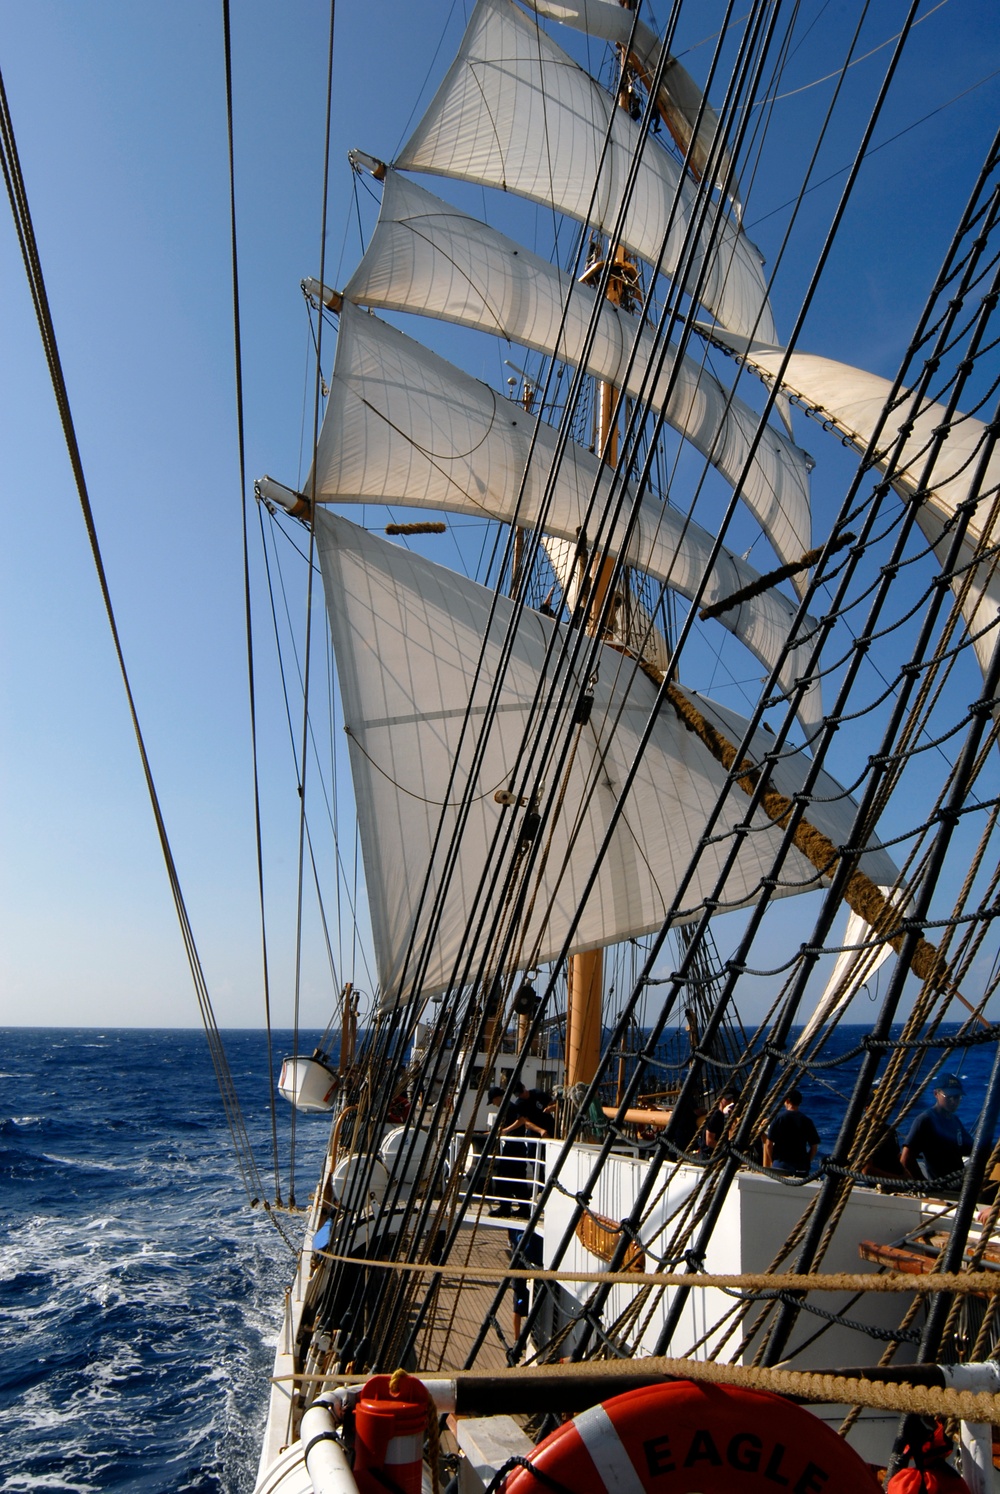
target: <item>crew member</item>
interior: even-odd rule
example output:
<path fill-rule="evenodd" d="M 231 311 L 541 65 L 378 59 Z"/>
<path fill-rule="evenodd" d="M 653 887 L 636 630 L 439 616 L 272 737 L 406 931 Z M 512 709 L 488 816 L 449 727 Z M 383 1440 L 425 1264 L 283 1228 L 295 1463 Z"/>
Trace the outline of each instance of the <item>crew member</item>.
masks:
<path fill-rule="evenodd" d="M 782 1110 L 775 1115 L 769 1124 L 764 1142 L 764 1165 L 774 1171 L 799 1176 L 806 1176 L 816 1157 L 820 1139 L 814 1123 L 800 1108 L 802 1097 L 799 1090 L 791 1089 L 785 1097 Z"/>
<path fill-rule="evenodd" d="M 489 1211 L 493 1215 L 526 1217 L 530 1211 L 528 1204 L 533 1191 L 528 1181 L 530 1159 L 533 1173 L 537 1147 L 524 1139 L 530 1135 L 533 1139 L 547 1135 L 526 1087 L 518 1082 L 515 1086 L 500 1124 L 501 1150 L 494 1167 L 494 1193 L 511 1202 L 496 1205 Z M 502 1102 L 505 1091 L 502 1086 L 495 1086 L 488 1091 L 488 1103 L 495 1104 Z"/>
<path fill-rule="evenodd" d="M 725 1088 L 719 1096 L 715 1107 L 706 1118 L 702 1133 L 702 1148 L 705 1153 L 712 1153 L 722 1136 L 727 1120 L 736 1102 L 736 1097 L 733 1090 Z"/>
<path fill-rule="evenodd" d="M 937 1077 L 933 1091 L 935 1104 L 916 1117 L 906 1138 L 901 1155 L 901 1161 L 908 1177 L 916 1178 L 925 1177 L 931 1181 L 948 1179 L 945 1186 L 958 1187 L 965 1157 L 972 1151 L 973 1139 L 958 1116 L 957 1111 L 965 1092 L 961 1080 L 955 1073 L 942 1073 Z"/>
<path fill-rule="evenodd" d="M 538 1089 L 527 1091 L 531 1109 L 525 1111 L 525 1119 L 538 1128 L 542 1135 L 550 1138 L 555 1135 L 555 1100 L 549 1092 Z"/>

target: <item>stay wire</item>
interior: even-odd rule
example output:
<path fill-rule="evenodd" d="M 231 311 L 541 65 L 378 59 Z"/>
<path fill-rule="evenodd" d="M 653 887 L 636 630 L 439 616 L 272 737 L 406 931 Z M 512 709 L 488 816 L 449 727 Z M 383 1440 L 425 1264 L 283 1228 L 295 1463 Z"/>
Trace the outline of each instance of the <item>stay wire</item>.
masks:
<path fill-rule="evenodd" d="M 299 779 L 300 801 L 297 871 L 293 1019 L 293 1062 L 298 1054 L 302 964 L 304 880 L 306 829 L 306 797 L 310 726 L 310 689 L 314 582 L 315 532 L 313 524 L 309 525 L 309 544 L 303 672 L 303 707 Z M 329 16 L 319 267 L 320 285 L 325 284 L 332 121 L 332 105 L 336 0 L 331 0 Z M 313 411 L 312 454 L 312 479 L 309 497 L 311 512 L 315 513 L 317 452 L 319 443 L 320 411 L 323 387 L 322 362 L 322 343 L 324 318 L 320 316 L 317 327 Z M 291 1117 L 289 1172 L 289 1205 L 294 1207 L 294 1187 L 296 1112 L 293 1105 Z"/>
<path fill-rule="evenodd" d="M 245 437 L 245 428 L 235 174 L 234 117 L 230 2 L 222 0 L 225 63 L 233 307 L 234 365 L 238 451 L 249 716 L 250 721 L 255 837 L 261 941 L 262 970 L 275 1198 L 276 1206 L 281 1206 L 281 1191 L 277 1125 L 277 1098 L 274 1074 L 269 969 L 266 925 L 255 692 L 255 673 L 250 580 Z"/>
<path fill-rule="evenodd" d="M 581 671 L 585 676 L 593 666 L 594 660 L 593 655 L 590 661 L 586 667 L 585 665 Z M 598 627 L 598 633 L 600 630 Z M 683 279 L 683 275 L 681 278 Z"/>
<path fill-rule="evenodd" d="M 587 672 L 589 672 L 589 668 L 584 667 L 580 672 L 586 677 Z M 579 666 L 577 662 L 577 668 L 580 668 L 580 664 Z"/>
<path fill-rule="evenodd" d="M 243 1185 L 252 1203 L 264 1198 L 264 1190 L 222 1044 L 171 847 L 138 714 L 108 582 L 59 351 L 3 78 L 0 70 L 0 162 L 57 407 L 113 643 L 181 934 Z M 289 1244 L 285 1231 L 265 1200 L 265 1207 L 279 1232 Z"/>
<path fill-rule="evenodd" d="M 261 516 L 262 550 L 272 626 L 288 735 L 296 773 L 296 792 L 302 793 L 298 777 L 297 735 L 292 716 L 285 657 L 275 595 L 274 583 L 263 521 Z M 338 948 L 341 936 L 340 911 L 340 890 L 347 877 L 347 867 L 341 850 L 336 811 L 336 796 L 331 797 L 320 765 L 320 781 L 328 818 L 331 824 L 337 868 L 338 928 Z M 295 646 L 294 630 L 279 555 L 275 547 L 275 560 L 285 620 L 290 638 L 290 645 L 300 688 L 304 686 L 302 668 Z M 330 959 L 335 989 L 339 987 L 339 978 L 333 958 L 328 926 L 311 840 L 307 811 L 306 820 L 306 834 L 313 865 L 319 912 Z M 315 758 L 320 762 L 319 748 L 310 717 L 309 732 Z M 346 893 L 351 916 L 357 926 L 356 889 L 353 897 Z M 362 952 L 367 983 L 373 982 L 366 958 Z M 277 523 L 277 532 L 288 540 L 287 532 Z M 305 555 L 293 544 L 294 551 L 305 559 Z"/>

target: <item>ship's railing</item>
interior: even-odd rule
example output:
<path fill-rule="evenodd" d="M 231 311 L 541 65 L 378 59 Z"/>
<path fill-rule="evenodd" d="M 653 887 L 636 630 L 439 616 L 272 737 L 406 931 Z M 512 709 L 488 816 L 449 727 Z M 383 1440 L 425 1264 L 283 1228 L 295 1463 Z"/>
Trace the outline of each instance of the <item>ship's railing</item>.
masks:
<path fill-rule="evenodd" d="M 486 1159 L 474 1143 L 474 1166 L 479 1184 L 471 1196 L 472 1207 L 482 1209 L 481 1218 L 485 1220 L 495 1219 L 498 1224 L 508 1224 L 512 1219 L 527 1218 L 537 1200 L 545 1179 L 546 1148 L 544 1140 L 500 1137 L 499 1143 Z"/>

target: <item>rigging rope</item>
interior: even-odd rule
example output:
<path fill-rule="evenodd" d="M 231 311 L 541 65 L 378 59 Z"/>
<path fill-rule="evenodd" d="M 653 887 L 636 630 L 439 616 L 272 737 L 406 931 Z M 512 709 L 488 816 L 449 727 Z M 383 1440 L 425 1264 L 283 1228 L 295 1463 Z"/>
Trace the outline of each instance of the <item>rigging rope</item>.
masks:
<path fill-rule="evenodd" d="M 0 71 L 0 162 L 58 411 L 114 647 L 179 926 L 242 1181 L 250 1202 L 261 1201 L 285 1242 L 290 1244 L 279 1219 L 268 1205 L 219 1032 L 176 867 L 138 714 L 111 596 L 62 366 L 4 83 Z"/>
<path fill-rule="evenodd" d="M 306 823 L 306 801 L 310 724 L 310 684 L 311 678 L 315 534 L 310 524 L 309 534 L 303 675 L 303 707 L 298 779 L 300 799 L 296 894 L 296 919 L 293 994 L 293 1062 L 298 1054 L 303 947 L 304 867 L 307 834 Z M 319 279 L 320 286 L 325 285 L 333 95 L 334 44 L 336 0 L 330 0 L 327 52 L 324 143 L 322 174 L 322 203 L 320 225 Z M 312 486 L 308 498 L 314 508 L 316 498 L 316 471 L 322 398 L 324 386 L 322 371 L 322 341 L 325 319 L 320 315 L 317 326 L 313 410 L 312 451 Z M 289 1206 L 295 1205 L 296 1108 L 293 1104 L 291 1111 L 289 1172 Z"/>
<path fill-rule="evenodd" d="M 275 1202 L 280 1208 L 281 1196 L 277 1125 L 277 1097 L 275 1084 L 271 1021 L 270 982 L 265 909 L 259 773 L 249 552 L 241 323 L 235 177 L 235 157 L 230 0 L 223 0 L 223 17 L 228 158 L 233 307 L 234 359 L 244 596 L 245 627 L 254 811 L 264 1008 L 266 1036 Z"/>
<path fill-rule="evenodd" d="M 847 616 L 851 609 L 861 605 L 868 593 L 851 595 L 847 585 L 857 569 L 860 560 L 870 552 L 878 558 L 878 551 L 875 547 L 884 539 L 891 544 L 895 538 L 896 548 L 891 564 L 898 569 L 900 564 L 910 562 L 903 559 L 903 547 L 907 541 L 912 523 L 912 515 L 893 516 L 891 522 L 883 525 L 884 534 L 878 533 L 875 517 L 889 490 L 888 482 L 878 486 L 871 508 L 871 515 L 856 549 L 848 561 L 834 573 L 833 568 L 827 570 L 826 579 L 833 577 L 839 582 L 836 598 L 827 612 L 828 627 L 818 637 L 814 657 L 818 664 L 820 650 L 834 621 Z M 534 730 L 530 738 L 526 737 L 518 771 L 521 776 L 516 785 L 518 793 L 529 799 L 533 788 L 537 788 L 543 776 L 551 787 L 548 803 L 555 805 L 555 787 L 560 781 L 561 768 L 564 758 L 558 756 L 553 767 L 553 755 L 560 745 L 555 735 Z M 488 951 L 481 958 L 473 953 L 475 947 L 470 943 L 469 950 L 458 957 L 453 982 L 453 990 L 456 996 L 464 986 L 475 986 L 477 975 L 484 980 L 491 977 L 500 956 L 497 950 Z M 867 627 L 854 642 L 844 659 L 850 670 L 856 671 L 876 636 L 876 622 L 887 595 L 887 588 L 877 579 L 871 586 L 871 600 Z M 574 644 L 569 639 L 559 663 L 568 666 L 565 684 L 552 683 L 547 696 L 550 707 L 557 702 L 563 705 L 571 688 L 570 679 L 587 670 L 585 647 L 578 638 Z M 470 999 L 460 1023 L 457 1018 L 452 1025 L 442 1020 L 437 1024 L 438 1035 L 443 1038 L 446 1034 L 457 1044 L 461 1041 L 470 1041 L 481 1012 L 475 1002 Z M 834 235 L 870 140 L 877 108 L 865 133 L 861 148 L 858 153 L 848 186 L 827 239 L 817 272 L 817 279 L 833 240 Z M 742 73 L 733 73 L 745 85 L 752 79 L 754 69 L 749 66 L 752 56 L 759 59 L 758 73 L 763 64 L 767 49 L 758 33 L 751 28 L 739 65 L 745 69 Z M 418 1204 L 412 1202 L 407 1204 L 404 1218 L 407 1222 L 404 1229 L 400 1231 L 400 1250 L 405 1249 L 403 1242 L 406 1231 L 412 1229 L 415 1236 L 420 1236 L 420 1230 L 428 1227 L 433 1205 L 426 1199 Z M 816 935 L 794 963 L 796 973 L 801 975 L 803 983 L 812 962 L 826 946 L 829 923 L 818 922 Z M 756 931 L 756 923 L 747 940 L 731 963 L 729 979 L 719 994 L 717 1009 L 720 1013 L 730 1000 L 733 984 L 739 973 L 748 969 L 746 955 Z M 858 475 L 832 534 L 837 537 L 845 531 L 848 513 L 854 523 L 857 515 L 851 511 L 856 503 L 867 519 L 867 499 L 858 500 L 858 490 L 865 473 L 864 457 Z M 771 1083 L 767 1066 L 785 1062 L 783 1045 L 778 1040 L 770 1052 L 759 1057 L 758 1097 L 763 1098 Z M 801 989 L 797 990 L 793 980 L 786 994 L 787 998 L 780 1013 L 778 1033 L 793 1019 L 795 1006 L 801 995 Z M 678 992 L 689 977 L 689 963 L 685 959 L 680 970 L 671 977 L 667 1001 L 664 1005 L 664 1013 L 670 1010 Z M 407 968 L 407 989 L 414 991 L 419 990 L 422 961 L 411 951 Z M 411 998 L 400 1010 L 400 1031 L 404 1036 L 412 1030 L 412 1022 L 415 1018 L 415 999 Z M 455 865 L 455 846 L 462 829 L 458 828 L 444 856 L 445 874 L 438 886 L 439 890 Z M 607 1148 L 602 1148 L 596 1158 L 590 1182 L 580 1191 L 581 1201 L 590 1196 L 594 1178 L 607 1159 Z M 387 1040 L 384 1035 L 377 1040 L 383 1045 L 377 1050 L 392 1059 L 392 1074 L 402 1076 L 402 1059 L 391 1053 Z M 905 700 L 885 735 L 886 753 L 895 745 L 893 735 L 905 714 Z M 836 727 L 847 716 L 835 712 L 831 718 L 831 730 L 820 746 L 819 758 L 830 747 Z M 430 911 L 427 927 L 421 927 L 421 938 L 429 931 L 428 940 L 433 936 L 435 924 L 441 905 L 439 900 Z M 920 345 L 920 338 L 929 335 L 927 330 L 930 314 L 930 308 L 914 340 L 907 358 L 912 357 L 916 348 Z M 699 1049 L 696 1066 L 713 1063 L 710 1042 L 706 1041 Z M 875 777 L 884 769 L 888 770 L 892 759 L 887 756 L 884 761 L 874 760 L 865 773 L 873 772 Z M 502 855 L 504 848 L 510 846 L 514 828 L 508 825 L 508 838 L 498 837 L 493 850 Z M 675 302 L 666 319 L 661 322 L 661 330 L 671 326 L 674 320 L 683 320 Z M 708 927 L 707 915 L 695 932 L 695 950 L 699 947 Z M 739 106 L 738 89 L 728 95 L 727 106 L 735 113 Z M 940 593 L 932 586 L 918 604 L 933 603 Z M 796 325 L 797 332 L 816 284 L 815 279 L 803 303 L 802 311 Z M 930 926 L 926 909 L 922 909 L 922 915 L 913 925 L 916 932 L 916 923 L 922 931 Z M 487 890 L 485 880 L 475 895 L 486 899 L 494 891 L 497 884 Z M 905 619 L 894 618 L 884 630 L 887 634 L 900 627 Z M 376 1218 L 375 1227 L 387 1218 L 390 1206 L 387 1202 Z M 873 817 L 880 803 L 878 792 L 873 792 L 870 802 Z M 634 458 L 634 452 L 628 451 L 622 466 L 623 473 L 629 470 L 629 464 Z M 745 836 L 754 833 L 748 815 L 745 827 L 740 827 L 740 834 Z M 629 1221 L 634 1225 L 642 1209 L 648 1207 L 648 1196 Z M 644 972 L 648 976 L 652 960 L 660 946 L 655 944 Z M 616 1026 L 610 1050 L 620 1040 L 622 1029 Z M 677 277 L 677 284 L 687 285 L 682 265 Z M 880 104 L 892 72 L 891 67 L 878 100 Z M 703 196 L 700 206 L 703 212 L 708 213 L 707 197 Z M 776 743 L 775 752 L 780 753 L 783 749 L 784 736 Z M 721 1187 L 723 1195 L 733 1174 L 728 1174 Z M 622 1016 L 626 1022 L 634 1006 L 634 1000 Z M 826 666 L 826 672 L 832 675 L 841 665 Z M 575 401 L 571 398 L 566 405 L 566 412 L 572 412 Z M 867 842 L 858 830 L 856 844 L 861 845 Z M 869 703 L 863 710 L 871 712 L 880 702 Z M 503 674 L 504 658 L 501 654 L 501 667 L 497 671 L 497 680 Z M 800 198 L 805 194 L 809 177 L 807 172 Z M 952 927 L 961 914 L 957 912 L 947 926 Z M 526 1323 L 522 1343 L 533 1325 Z M 390 1301 L 389 1293 L 383 1293 L 381 1300 L 385 1304 Z M 568 428 L 572 413 L 565 415 L 564 423 Z M 445 798 L 452 801 L 453 795 L 450 786 Z M 681 644 L 686 640 L 688 631 L 682 630 Z M 696 1218 L 685 1227 L 692 1228 L 699 1222 Z M 691 283 L 695 296 L 698 291 L 693 277 Z M 941 573 L 947 575 L 950 564 L 945 564 Z M 762 904 L 769 900 L 766 886 Z M 821 584 L 825 579 L 821 572 L 816 584 Z M 739 753 L 745 751 L 745 747 L 737 750 L 737 761 L 741 761 Z M 759 23 L 762 13 L 758 9 L 755 19 Z M 833 546 L 827 545 L 827 557 L 832 552 Z M 425 1067 L 422 1072 L 425 1079 L 430 1071 Z M 637 989 L 645 984 L 644 978 L 637 983 Z M 445 1216 L 442 1210 L 436 1217 L 442 1220 Z M 483 730 L 488 729 L 489 720 L 487 716 Z M 538 524 L 544 523 L 544 503 L 543 512 Z M 921 662 L 917 667 L 918 671 L 925 667 Z M 773 677 L 768 689 L 774 689 Z M 475 782 L 475 775 L 470 775 L 470 782 Z M 657 1031 L 662 1030 L 662 1022 L 657 1025 Z M 548 374 L 551 378 L 554 359 Z M 893 687 L 887 687 L 887 695 L 891 693 Z M 640 478 L 640 491 L 645 478 Z M 859 818 L 858 825 L 862 826 L 865 822 Z M 845 67 L 850 65 L 849 57 L 845 62 Z M 622 199 L 627 204 L 627 192 Z M 693 237 L 690 243 L 694 244 L 698 241 Z M 544 771 L 538 766 L 544 762 Z M 958 968 L 953 960 L 951 967 Z M 595 1087 L 600 1080 L 600 1076 L 595 1081 Z M 918 608 L 912 608 L 915 616 Z M 512 620 L 516 623 L 516 611 Z M 470 942 L 474 937 L 474 931 L 470 936 Z M 374 1122 L 377 1110 L 372 1115 Z M 448 1126 L 453 1129 L 453 1120 Z M 795 338 L 789 340 L 790 347 Z M 632 493 L 627 500 L 631 503 Z M 601 1074 L 606 1072 L 606 1064 Z M 626 502 L 623 496 L 620 503 Z M 847 698 L 845 690 L 843 700 Z M 409 962 L 412 955 L 412 967 Z M 964 729 L 964 722 L 959 729 Z M 517 1067 L 515 1073 L 521 1072 Z M 776 865 L 780 866 L 780 858 Z M 565 741 L 562 746 L 565 751 Z"/>

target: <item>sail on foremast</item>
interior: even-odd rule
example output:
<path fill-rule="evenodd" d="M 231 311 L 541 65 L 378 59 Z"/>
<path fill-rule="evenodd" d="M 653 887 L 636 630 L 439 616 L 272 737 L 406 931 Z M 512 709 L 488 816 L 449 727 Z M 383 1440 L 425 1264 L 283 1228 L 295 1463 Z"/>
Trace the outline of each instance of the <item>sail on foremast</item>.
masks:
<path fill-rule="evenodd" d="M 689 73 L 669 52 L 663 64 L 656 103 L 679 149 L 690 157 L 689 168 L 698 179 L 707 174 L 715 154 L 714 177 L 716 185 L 725 190 L 739 211 L 739 191 L 730 154 L 721 138 L 718 117 Z M 630 63 L 638 70 L 647 89 L 659 71 L 664 45 L 633 7 L 626 7 L 611 0 L 526 0 L 537 14 L 615 45 L 628 53 Z"/>
<path fill-rule="evenodd" d="M 344 291 L 344 300 L 379 309 L 416 313 L 498 335 L 575 366 L 643 401 L 652 412 L 665 411 L 666 420 L 738 490 L 783 563 L 796 560 L 812 546 L 809 495 L 810 458 L 783 434 L 765 424 L 744 400 L 725 388 L 700 361 L 661 341 L 655 332 L 559 270 L 512 239 L 445 202 L 393 170 L 386 171 L 379 219 L 365 254 Z"/>
<path fill-rule="evenodd" d="M 408 948 L 423 948 L 423 995 L 447 988 L 466 940 L 485 849 L 494 841 L 501 812 L 493 794 L 507 786 L 530 722 L 555 622 L 526 608 L 515 621 L 515 603 L 318 509 L 314 519 L 350 745 L 378 967 L 383 990 L 400 1000 Z M 593 948 L 659 928 L 671 909 L 679 877 L 694 859 L 698 864 L 678 923 L 699 917 L 717 882 L 730 848 L 728 832 L 701 841 L 709 812 L 727 786 L 727 775 L 671 710 L 657 716 L 595 890 L 581 912 L 573 948 Z M 565 798 L 567 816 L 544 828 L 553 843 L 522 941 L 526 962 L 535 963 L 558 955 L 656 700 L 654 686 L 614 649 L 600 645 L 590 724 L 582 731 Z M 760 813 L 726 880 L 720 911 L 753 903 L 769 873 L 782 830 Z M 469 815 L 443 896 L 432 948 L 423 947 L 420 891 L 441 821 L 452 824 L 462 803 Z M 834 843 L 844 844 L 854 818 L 853 800 L 827 775 L 820 773 L 810 814 Z M 774 894 L 787 897 L 819 884 L 816 867 L 793 848 Z M 810 768 L 806 755 L 788 751 L 775 766 L 773 780 L 780 792 L 794 796 Z M 742 717 L 695 696 L 700 710 L 730 739 L 741 740 L 747 726 Z M 874 849 L 861 856 L 862 869 L 876 882 L 893 883 L 896 871 L 886 853 Z M 485 721 L 490 682 L 503 670 L 503 700 Z M 465 720 L 471 720 L 450 799 L 445 796 Z M 753 752 L 763 758 L 774 739 L 759 731 L 753 739 Z M 474 783 L 467 776 L 474 746 L 483 752 Z M 572 703 L 588 681 L 576 680 L 564 729 L 571 729 Z M 482 651 L 483 666 L 477 687 L 475 662 Z M 437 872 L 431 864 L 429 885 L 435 893 Z"/>
<path fill-rule="evenodd" d="M 612 234 L 621 215 L 621 242 L 631 251 L 671 276 L 679 269 L 688 249 L 684 284 L 725 328 L 765 340 L 775 340 L 759 253 L 724 214 L 708 228 L 697 226 L 697 191 L 676 160 L 653 141 L 642 141 L 635 122 L 531 20 L 507 0 L 480 0 L 471 17 L 457 57 L 424 116 L 394 164 L 401 169 L 444 175 L 511 191 Z M 630 167 L 638 160 L 634 191 L 627 191 Z"/>
<path fill-rule="evenodd" d="M 586 523 L 592 493 L 599 493 L 590 530 L 614 556 L 624 548 L 626 562 L 691 599 L 700 594 L 706 604 L 731 595 L 758 578 L 754 568 L 723 548 L 712 562 L 713 538 L 694 521 L 647 495 L 628 534 L 629 501 L 619 518 L 601 523 L 611 488 L 611 477 L 592 454 L 569 442 L 556 467 L 557 431 L 396 330 L 344 302 L 328 406 L 318 444 L 316 466 L 304 488 L 321 502 L 385 502 L 480 516 L 530 527 L 540 522 L 546 532 L 571 542 Z M 771 588 L 719 618 L 770 670 L 787 644 L 797 608 L 781 592 Z M 791 647 L 780 678 L 789 690 L 805 670 L 805 643 Z M 818 722 L 821 706 L 817 682 L 803 694 L 799 715 L 808 728 Z"/>

